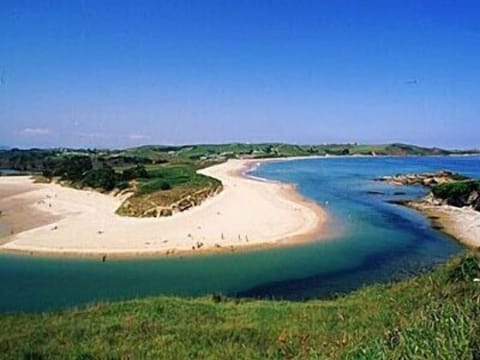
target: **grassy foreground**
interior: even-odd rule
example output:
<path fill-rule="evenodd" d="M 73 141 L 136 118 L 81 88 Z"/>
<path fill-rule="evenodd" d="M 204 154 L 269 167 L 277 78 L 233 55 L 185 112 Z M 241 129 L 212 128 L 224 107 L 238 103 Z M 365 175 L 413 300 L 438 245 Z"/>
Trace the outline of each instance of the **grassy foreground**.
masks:
<path fill-rule="evenodd" d="M 285 358 L 292 359 L 480 359 L 480 284 L 476 279 L 480 278 L 480 261 L 477 255 L 470 254 L 454 260 L 431 273 L 390 285 L 370 286 L 344 297 L 333 300 L 303 302 L 230 300 L 215 296 L 206 298 L 188 299 L 161 297 L 133 301 L 98 304 L 85 308 L 45 314 L 0 315 L 0 355 L 6 359 L 29 358 L 33 359 L 54 358 L 88 359 L 93 358 L 147 358 L 180 359 L 186 358 L 241 359 Z"/>

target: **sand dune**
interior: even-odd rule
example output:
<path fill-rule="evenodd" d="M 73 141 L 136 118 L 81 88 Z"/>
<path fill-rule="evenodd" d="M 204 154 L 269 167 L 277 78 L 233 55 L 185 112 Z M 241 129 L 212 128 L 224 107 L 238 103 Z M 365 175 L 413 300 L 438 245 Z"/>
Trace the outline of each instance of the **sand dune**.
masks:
<path fill-rule="evenodd" d="M 13 226 L 15 218 L 38 217 L 42 225 L 34 222 L 31 229 L 9 236 L 1 246 L 2 250 L 78 255 L 113 255 L 170 254 L 188 251 L 192 252 L 236 249 L 240 247 L 289 244 L 294 242 L 321 239 L 327 214 L 316 204 L 300 197 L 292 185 L 260 181 L 240 175 L 253 162 L 244 160 L 231 160 L 225 163 L 201 170 L 203 174 L 210 175 L 222 181 L 224 189 L 221 193 L 205 201 L 202 205 L 167 218 L 130 218 L 118 216 L 115 211 L 124 199 L 94 192 L 71 189 L 55 184 L 34 184 L 28 177 L 0 177 L 0 186 L 8 192 L 8 188 L 15 187 L 17 192 L 10 196 L 4 192 L 0 207 Z M 11 205 L 22 202 L 22 208 Z"/>

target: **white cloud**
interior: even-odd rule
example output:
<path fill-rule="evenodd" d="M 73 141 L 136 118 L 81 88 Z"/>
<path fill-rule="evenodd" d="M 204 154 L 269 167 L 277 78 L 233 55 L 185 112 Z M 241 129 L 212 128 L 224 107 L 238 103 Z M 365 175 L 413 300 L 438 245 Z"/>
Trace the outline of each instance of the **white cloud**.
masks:
<path fill-rule="evenodd" d="M 128 137 L 128 139 L 133 140 L 141 140 L 150 139 L 150 136 L 138 134 L 130 134 L 126 137 Z"/>
<path fill-rule="evenodd" d="M 92 139 L 96 140 L 107 139 L 115 139 L 119 140 L 123 139 L 134 140 L 143 140 L 150 139 L 150 136 L 135 133 L 129 134 L 110 134 L 98 132 L 93 132 L 95 133 L 78 133 L 77 135 L 84 138 Z"/>
<path fill-rule="evenodd" d="M 21 133 L 26 135 L 41 136 L 50 134 L 50 130 L 47 128 L 26 128 L 22 130 Z"/>
<path fill-rule="evenodd" d="M 81 137 L 92 139 L 107 139 L 112 137 L 112 135 L 110 135 L 102 133 L 79 133 L 78 135 Z"/>

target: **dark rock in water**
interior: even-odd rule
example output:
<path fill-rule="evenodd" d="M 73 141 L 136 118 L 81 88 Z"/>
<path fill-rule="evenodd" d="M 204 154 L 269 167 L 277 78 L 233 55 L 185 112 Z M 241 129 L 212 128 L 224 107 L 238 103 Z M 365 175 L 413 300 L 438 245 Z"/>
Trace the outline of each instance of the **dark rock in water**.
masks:
<path fill-rule="evenodd" d="M 385 193 L 377 191 L 367 191 L 367 194 L 374 195 L 385 195 Z"/>
<path fill-rule="evenodd" d="M 394 192 L 393 195 L 395 196 L 399 196 L 406 195 L 406 193 L 404 192 Z"/>
<path fill-rule="evenodd" d="M 408 206 L 409 202 L 410 201 L 404 200 L 391 200 L 387 201 L 388 203 L 397 205 Z"/>

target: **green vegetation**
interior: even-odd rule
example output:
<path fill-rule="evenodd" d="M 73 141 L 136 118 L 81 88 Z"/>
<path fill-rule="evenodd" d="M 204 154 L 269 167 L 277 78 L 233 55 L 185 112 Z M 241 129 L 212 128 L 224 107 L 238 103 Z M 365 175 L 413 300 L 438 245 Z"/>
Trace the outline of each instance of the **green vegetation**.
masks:
<path fill-rule="evenodd" d="M 238 300 L 215 296 L 208 298 L 189 299 L 165 297 L 92 305 L 85 308 L 45 314 L 0 315 L 0 351 L 3 359 L 34 358 L 70 358 L 75 359 L 98 358 L 156 358 L 175 359 L 198 358 L 227 359 L 440 359 L 478 359 L 480 355 L 480 284 L 476 279 L 480 278 L 480 259 L 475 255 L 471 254 L 454 260 L 431 273 L 390 285 L 377 285 L 364 288 L 347 296 L 332 300 L 318 300 L 303 302 Z"/>
<path fill-rule="evenodd" d="M 109 166 L 105 166 L 99 169 L 89 170 L 82 179 L 82 183 L 87 186 L 93 188 L 97 188 L 109 191 L 113 190 L 117 185 L 117 177 L 114 169 Z"/>
<path fill-rule="evenodd" d="M 90 157 L 78 155 L 49 158 L 48 157 L 44 159 L 43 176 L 48 178 L 55 177 L 59 177 L 63 180 L 74 182 L 78 182 L 82 180 L 87 172 L 91 170 L 93 167 Z"/>
<path fill-rule="evenodd" d="M 468 180 L 466 181 L 459 181 L 437 185 L 432 188 L 432 193 L 437 197 L 442 199 L 457 198 L 465 197 L 470 195 L 474 191 L 480 191 L 480 181 Z"/>
<path fill-rule="evenodd" d="M 64 183 L 79 188 L 87 187 L 104 191 L 111 191 L 114 189 L 124 189 L 130 186 L 127 182 L 141 176 L 149 176 L 143 165 L 138 165 L 132 168 L 128 168 L 118 172 L 105 161 L 99 161 L 87 155 L 66 155 L 52 158 L 44 158 L 44 167 L 42 173 L 44 179 L 52 180 L 53 178 L 57 178 Z"/>
<path fill-rule="evenodd" d="M 130 181 L 139 178 L 148 178 L 149 176 L 148 172 L 147 171 L 144 166 L 140 165 L 138 165 L 133 168 L 129 168 L 124 170 L 122 176 L 123 180 Z"/>

